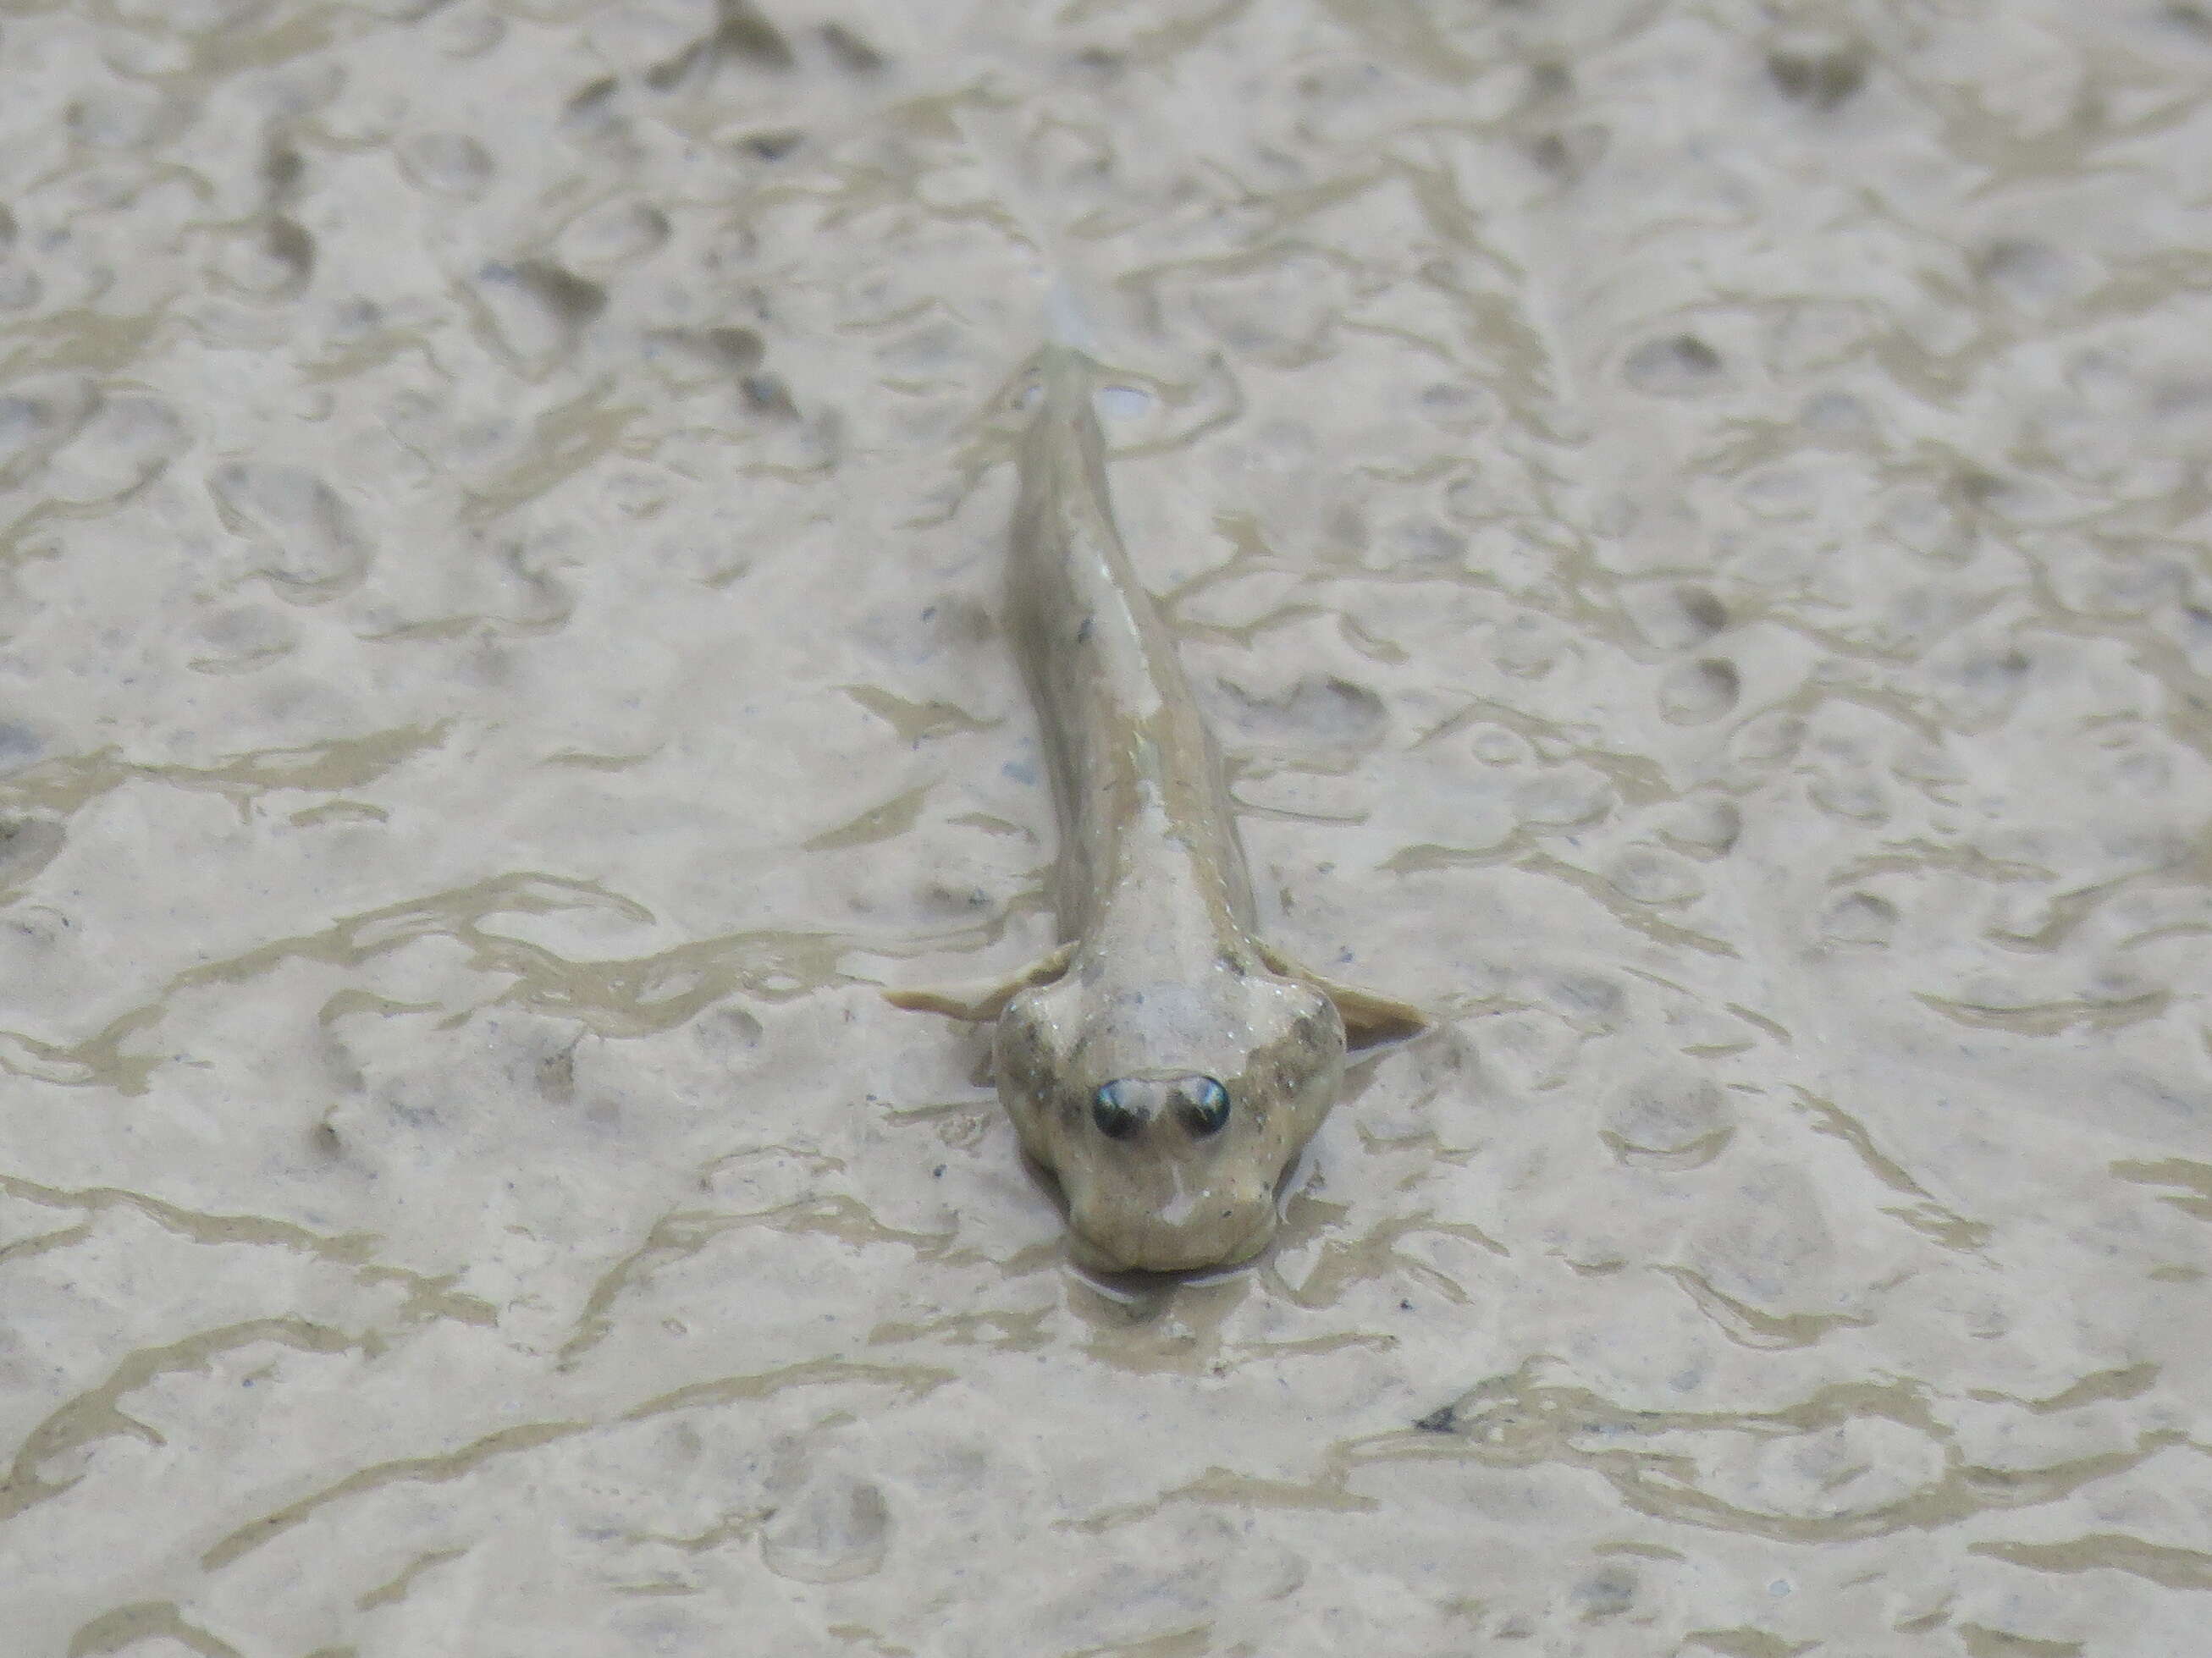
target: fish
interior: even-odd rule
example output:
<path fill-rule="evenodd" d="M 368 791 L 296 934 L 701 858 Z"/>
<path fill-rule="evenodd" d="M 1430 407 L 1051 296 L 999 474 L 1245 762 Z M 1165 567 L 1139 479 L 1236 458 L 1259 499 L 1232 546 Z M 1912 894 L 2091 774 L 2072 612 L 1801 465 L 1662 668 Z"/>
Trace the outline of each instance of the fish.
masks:
<path fill-rule="evenodd" d="M 960 989 L 888 991 L 896 1006 L 994 1023 L 995 1085 L 1025 1154 L 1058 1183 L 1079 1261 L 1103 1271 L 1188 1272 L 1248 1261 L 1268 1246 L 1279 1226 L 1279 1192 L 1340 1091 L 1348 1062 L 1419 1035 L 1429 1021 L 1413 1005 L 1334 982 L 1290 961 L 1260 939 L 1252 884 L 1216 748 L 1158 610 L 1139 580 L 1117 528 L 1107 483 L 1105 446 L 1094 404 L 1097 365 L 1079 347 L 1055 339 L 1037 355 L 1036 409 L 1018 446 L 1004 615 L 1040 720 L 1060 834 L 1052 884 L 1059 944 L 1012 979 Z"/>

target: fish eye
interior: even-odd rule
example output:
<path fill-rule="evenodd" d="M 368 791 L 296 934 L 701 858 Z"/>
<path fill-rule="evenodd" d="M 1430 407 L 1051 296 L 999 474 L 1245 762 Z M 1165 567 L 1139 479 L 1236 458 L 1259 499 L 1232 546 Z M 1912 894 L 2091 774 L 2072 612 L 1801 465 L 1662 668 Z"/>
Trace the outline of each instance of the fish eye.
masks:
<path fill-rule="evenodd" d="M 1230 1113 L 1230 1099 L 1224 1084 L 1208 1076 L 1194 1079 L 1183 1090 L 1178 1113 L 1187 1128 L 1194 1136 L 1205 1137 L 1218 1132 L 1226 1125 Z"/>
<path fill-rule="evenodd" d="M 1103 1084 L 1095 1092 L 1091 1105 L 1091 1118 L 1099 1132 L 1109 1139 L 1121 1140 L 1131 1137 L 1141 1125 L 1143 1117 L 1123 1096 L 1123 1084 L 1117 1081 Z"/>

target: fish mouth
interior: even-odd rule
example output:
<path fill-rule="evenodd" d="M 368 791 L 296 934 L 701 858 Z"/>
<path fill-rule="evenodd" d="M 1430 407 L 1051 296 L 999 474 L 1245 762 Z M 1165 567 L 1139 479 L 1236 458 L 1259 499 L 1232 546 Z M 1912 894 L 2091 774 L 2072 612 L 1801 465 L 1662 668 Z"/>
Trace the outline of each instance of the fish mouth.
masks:
<path fill-rule="evenodd" d="M 1278 1230 L 1278 1214 L 1273 1202 L 1265 1202 L 1238 1225 L 1176 1226 L 1152 1215 L 1135 1217 L 1086 1213 L 1079 1207 L 1070 1218 L 1071 1252 L 1079 1266 L 1103 1272 L 1193 1273 L 1240 1265 L 1263 1252 Z"/>

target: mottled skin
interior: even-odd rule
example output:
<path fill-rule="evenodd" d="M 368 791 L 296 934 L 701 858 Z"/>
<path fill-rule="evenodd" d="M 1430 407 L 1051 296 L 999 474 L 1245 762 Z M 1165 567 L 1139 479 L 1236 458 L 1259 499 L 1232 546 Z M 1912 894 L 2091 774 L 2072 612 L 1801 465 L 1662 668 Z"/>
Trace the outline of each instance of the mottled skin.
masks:
<path fill-rule="evenodd" d="M 1251 886 L 1215 752 L 1162 622 L 1132 568 L 1111 515 L 1088 359 L 1055 344 L 1041 356 L 1042 398 L 1020 451 L 1006 615 L 1042 725 L 1061 831 L 1055 883 L 1060 948 L 1012 984 L 971 996 L 899 992 L 900 1005 L 996 1020 L 998 1087 L 1026 1151 L 1059 1179 L 1082 1252 L 1107 1268 L 1188 1270 L 1247 1260 L 1273 1236 L 1279 1182 L 1334 1102 L 1351 1048 L 1386 1042 L 1422 1028 L 1418 1012 L 1292 969 L 1258 941 Z"/>

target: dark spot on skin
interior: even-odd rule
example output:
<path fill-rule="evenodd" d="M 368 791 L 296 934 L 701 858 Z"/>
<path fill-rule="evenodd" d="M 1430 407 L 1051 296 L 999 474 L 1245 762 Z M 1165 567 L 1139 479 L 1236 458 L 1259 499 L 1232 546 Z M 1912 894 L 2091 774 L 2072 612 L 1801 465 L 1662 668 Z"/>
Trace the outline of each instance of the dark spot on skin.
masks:
<path fill-rule="evenodd" d="M 1075 637 L 1078 644 L 1087 643 L 1092 635 L 1094 618 L 1087 614 L 1079 626 Z"/>
<path fill-rule="evenodd" d="M 933 1171 L 933 1178 L 941 1178 L 945 1171 L 945 1165 L 936 1165 Z"/>
<path fill-rule="evenodd" d="M 1447 1405 L 1416 1421 L 1413 1425 L 1418 1430 L 1430 1433 L 1448 1434 L 1455 1431 L 1457 1424 L 1455 1406 Z"/>

